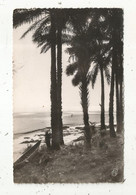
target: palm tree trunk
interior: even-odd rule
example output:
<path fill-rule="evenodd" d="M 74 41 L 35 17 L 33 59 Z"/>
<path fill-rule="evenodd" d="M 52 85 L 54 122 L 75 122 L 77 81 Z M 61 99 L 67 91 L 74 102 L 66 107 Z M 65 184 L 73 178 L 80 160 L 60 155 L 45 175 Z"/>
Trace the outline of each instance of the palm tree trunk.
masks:
<path fill-rule="evenodd" d="M 52 136 L 52 148 L 55 149 L 60 149 L 59 142 L 59 136 L 58 125 L 57 120 L 58 122 L 57 111 L 57 93 L 56 76 L 56 32 L 54 19 L 54 15 L 55 14 L 51 13 L 51 34 L 52 38 L 51 41 L 51 92 L 50 90 L 51 96 L 51 120 Z"/>
<path fill-rule="evenodd" d="M 81 94 L 81 103 L 83 111 L 83 119 L 85 127 L 84 133 L 85 137 L 85 143 L 86 147 L 90 147 L 91 145 L 91 135 L 89 123 L 89 119 L 88 108 L 88 92 L 89 94 L 87 86 L 86 78 L 85 76 L 82 80 L 82 83 L 80 88 Z"/>
<path fill-rule="evenodd" d="M 124 125 L 123 120 L 124 122 L 124 108 L 123 95 L 124 94 L 123 87 L 123 67 L 121 67 L 121 75 L 120 88 L 120 131 L 123 131 Z"/>
<path fill-rule="evenodd" d="M 104 88 L 104 80 L 103 69 L 102 65 L 100 65 L 100 69 L 101 79 L 101 130 L 105 129 L 105 103 Z"/>
<path fill-rule="evenodd" d="M 109 119 L 110 133 L 111 138 L 112 137 L 116 137 L 116 135 L 114 127 L 114 117 L 113 112 L 114 112 L 113 108 L 114 102 L 114 65 L 115 65 L 113 62 L 112 66 L 112 70 L 111 83 L 110 94 L 109 109 Z"/>
<path fill-rule="evenodd" d="M 62 114 L 62 42 L 61 38 L 62 32 L 60 24 L 58 27 L 57 40 L 57 91 L 58 107 L 58 125 L 60 137 L 60 144 L 63 145 L 64 145 L 63 134 L 63 129 Z"/>
<path fill-rule="evenodd" d="M 121 40 L 121 35 L 123 30 L 123 26 L 121 30 L 122 31 L 117 32 L 119 33 L 119 39 L 120 43 L 119 41 L 120 47 L 118 53 L 119 53 L 119 57 L 120 69 L 120 131 L 122 132 L 124 128 L 124 82 L 123 82 L 124 80 L 123 75 L 124 77 L 123 72 L 123 44 Z"/>
<path fill-rule="evenodd" d="M 120 133 L 121 131 L 121 129 L 120 124 L 121 126 L 120 121 L 121 123 L 120 118 L 120 97 L 119 84 L 118 71 L 118 67 L 116 70 L 116 113 L 117 127 L 117 132 Z"/>

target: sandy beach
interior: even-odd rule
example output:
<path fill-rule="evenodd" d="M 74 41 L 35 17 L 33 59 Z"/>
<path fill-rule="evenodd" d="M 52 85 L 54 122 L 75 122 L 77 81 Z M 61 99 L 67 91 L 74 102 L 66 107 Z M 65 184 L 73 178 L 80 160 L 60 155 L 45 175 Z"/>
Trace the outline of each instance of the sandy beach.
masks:
<path fill-rule="evenodd" d="M 29 146 L 33 146 L 37 141 L 41 140 L 41 145 L 45 144 L 45 134 L 48 129 L 50 129 L 50 113 L 46 112 L 47 113 L 22 113 L 14 114 L 14 130 L 13 151 L 13 158 L 14 162 L 18 159 Z M 72 144 L 73 140 L 74 140 L 83 135 L 83 130 L 81 130 L 83 127 L 83 117 L 81 112 L 64 112 L 63 117 L 63 127 L 64 141 L 65 145 Z M 90 120 L 92 122 L 95 124 L 95 128 L 100 126 L 100 113 L 98 112 L 93 112 L 89 114 Z M 105 125 L 108 125 L 108 116 L 107 112 L 105 116 L 106 121 Z"/>
<path fill-rule="evenodd" d="M 13 144 L 14 149 L 13 156 L 14 162 L 22 155 L 26 148 L 30 146 L 30 145 L 33 146 L 37 141 L 41 140 L 41 145 L 45 144 L 45 135 L 46 131 L 50 128 L 45 128 L 41 129 L 35 130 L 29 132 L 17 134 L 14 135 L 14 146 Z M 73 140 L 75 140 L 81 136 L 83 135 L 83 129 L 82 131 L 83 125 L 77 126 L 65 126 L 63 131 L 64 137 L 64 141 L 65 145 L 67 145 L 72 144 Z"/>
<path fill-rule="evenodd" d="M 14 114 L 14 130 L 13 151 L 13 156 L 14 162 L 22 155 L 26 148 L 33 145 L 39 140 L 41 140 L 41 145 L 46 143 L 45 142 L 45 133 L 49 128 L 50 130 L 50 113 L 46 112 L 47 113 L 20 113 Z M 66 145 L 70 144 L 74 140 L 81 136 L 84 132 L 79 129 L 84 126 L 83 124 L 82 113 L 80 112 L 64 112 L 63 115 L 63 122 L 64 128 L 63 132 L 64 136 L 64 141 Z M 100 125 L 100 113 L 98 112 L 93 112 L 89 114 L 90 118 L 90 121 L 95 123 L 95 127 Z M 108 114 L 106 114 L 106 124 L 108 124 Z"/>

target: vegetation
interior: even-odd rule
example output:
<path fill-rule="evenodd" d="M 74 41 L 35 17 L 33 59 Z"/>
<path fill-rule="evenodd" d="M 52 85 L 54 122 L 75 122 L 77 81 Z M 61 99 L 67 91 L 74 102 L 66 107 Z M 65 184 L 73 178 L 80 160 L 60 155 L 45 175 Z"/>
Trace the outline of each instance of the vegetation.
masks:
<path fill-rule="evenodd" d="M 67 51 L 70 55 L 70 59 L 72 56 L 72 61 L 69 65 L 66 70 L 67 75 L 73 75 L 74 73 L 74 79 L 73 77 L 72 84 L 75 86 L 79 86 L 80 93 L 81 99 L 81 103 L 83 111 L 83 119 L 85 127 L 85 143 L 87 147 L 90 146 L 91 137 L 91 133 L 89 125 L 89 116 L 88 112 L 89 96 L 89 91 L 88 87 L 91 80 L 89 69 L 90 69 L 91 59 L 93 51 L 92 52 L 93 44 L 89 39 L 87 41 L 86 37 L 90 37 L 88 35 L 88 24 L 85 25 L 87 26 L 81 26 L 81 29 L 75 27 L 75 36 L 72 38 L 71 43 L 71 47 L 67 49 Z"/>
<path fill-rule="evenodd" d="M 37 157 L 34 162 L 30 162 L 23 168 L 15 173 L 15 182 L 32 182 L 36 183 L 57 182 L 111 182 L 122 181 L 123 177 L 122 156 L 122 151 L 123 147 L 122 143 L 123 127 L 123 11 L 120 9 L 19 9 L 14 11 L 13 18 L 14 29 L 25 23 L 30 23 L 28 30 L 22 35 L 22 39 L 26 34 L 33 30 L 32 40 L 39 47 L 41 47 L 41 53 L 46 53 L 50 48 L 51 56 L 51 86 L 50 90 L 51 108 L 52 150 L 47 151 L 45 148 L 37 154 Z M 72 83 L 74 86 L 78 86 L 80 92 L 82 111 L 83 111 L 84 133 L 84 148 L 82 144 L 77 146 L 60 146 L 64 144 L 63 136 L 62 103 L 62 46 L 63 44 L 67 44 L 67 49 L 66 51 L 69 55 L 69 64 L 66 69 L 66 75 L 73 75 Z M 91 82 L 93 89 L 99 72 L 100 72 L 101 86 L 101 136 L 105 135 L 105 138 L 98 138 L 99 147 L 93 147 L 93 133 L 89 123 L 89 113 L 88 109 L 89 103 L 89 86 Z M 109 133 L 107 134 L 102 132 L 106 131 L 105 118 L 105 78 L 110 86 L 109 103 Z M 114 102 L 115 90 L 116 88 L 116 105 L 117 129 L 115 129 L 114 118 Z M 114 174 L 114 165 L 118 164 L 116 174 Z M 28 177 L 28 172 L 31 171 L 30 177 Z M 88 150 L 92 144 L 92 149 Z"/>
<path fill-rule="evenodd" d="M 116 139 L 109 138 L 109 132 L 105 137 L 100 140 L 100 146 L 96 147 L 95 140 L 92 144 L 91 150 L 86 150 L 83 145 L 76 142 L 76 145 L 64 146 L 60 150 L 55 152 L 47 150 L 44 146 L 35 157 L 23 167 L 14 171 L 14 182 L 17 183 L 87 183 L 110 182 L 123 182 L 123 143 L 122 136 L 118 135 Z"/>

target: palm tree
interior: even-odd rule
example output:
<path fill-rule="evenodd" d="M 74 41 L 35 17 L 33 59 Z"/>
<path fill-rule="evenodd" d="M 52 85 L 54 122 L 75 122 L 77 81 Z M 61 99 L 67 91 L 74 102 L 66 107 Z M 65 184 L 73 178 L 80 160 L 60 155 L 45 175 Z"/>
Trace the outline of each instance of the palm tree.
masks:
<path fill-rule="evenodd" d="M 70 24 L 74 23 L 75 25 L 76 23 L 77 18 L 81 17 L 81 12 L 86 12 L 84 11 L 78 10 L 78 13 L 74 12 L 76 11 L 72 9 L 64 9 L 66 10 L 60 9 L 28 9 L 30 10 L 25 9 L 21 9 L 19 10 L 15 10 L 14 13 L 14 26 L 15 28 L 22 24 L 27 23 L 34 22 L 22 36 L 22 38 L 26 36 L 30 31 L 35 30 L 34 34 L 33 35 L 33 42 L 37 43 L 38 47 L 41 47 L 41 53 L 47 52 L 50 48 L 54 47 L 52 41 L 53 40 L 57 47 L 57 68 L 55 68 L 57 76 L 55 76 L 56 80 L 56 84 L 50 86 L 56 86 L 57 92 L 57 97 L 56 97 L 52 99 L 52 91 L 54 90 L 51 90 L 51 125 L 54 130 L 52 120 L 54 120 L 59 125 L 56 127 L 60 133 L 60 144 L 64 144 L 63 138 L 62 125 L 63 127 L 62 118 L 62 99 L 61 95 L 62 77 L 62 43 L 64 43 L 69 42 L 68 37 L 70 36 L 66 35 L 66 36 L 62 35 L 62 30 L 66 30 L 66 23 L 70 18 Z M 57 120 L 53 117 L 52 108 L 53 106 L 54 108 L 52 101 L 56 98 L 58 99 L 54 102 L 57 102 Z M 54 32 L 54 36 L 51 29 L 52 22 L 55 29 Z M 51 50 L 51 54 L 54 59 L 54 60 L 56 64 L 56 55 L 53 55 L 53 53 Z M 52 70 L 51 71 L 51 78 L 53 77 Z M 51 67 L 53 67 L 52 64 Z M 63 36 L 63 41 L 62 39 Z"/>
<path fill-rule="evenodd" d="M 58 102 L 58 126 L 60 133 L 60 144 L 62 145 L 64 144 L 63 137 L 63 132 L 62 113 L 62 99 L 61 95 L 62 89 L 61 90 L 62 84 L 62 44 L 65 43 L 70 44 L 71 40 L 71 36 L 67 33 L 69 32 L 73 34 L 73 30 L 72 32 L 73 27 L 77 26 L 77 23 L 80 27 L 81 26 L 81 22 L 85 22 L 87 14 L 88 16 L 90 12 L 90 10 L 86 9 L 81 10 L 69 9 L 55 9 L 56 14 L 56 18 L 57 36 L 57 88 L 58 94 L 57 92 Z M 81 17 L 82 15 L 82 19 L 81 21 Z"/>
<path fill-rule="evenodd" d="M 117 54 L 117 58 L 118 62 L 116 66 L 115 72 L 116 80 L 116 93 L 117 109 L 116 107 L 117 113 L 117 131 L 118 133 L 122 132 L 123 128 L 123 112 L 124 114 L 123 107 L 123 12 L 120 8 L 119 10 L 116 10 L 116 17 L 118 21 L 116 24 L 116 40 L 117 44 L 116 46 Z"/>
<path fill-rule="evenodd" d="M 89 89 L 88 87 L 91 80 L 90 67 L 92 61 L 93 51 L 93 44 L 90 34 L 88 34 L 88 26 L 84 25 L 85 26 L 80 26 L 80 31 L 76 29 L 75 30 L 75 35 L 72 40 L 71 43 L 71 47 L 67 49 L 67 51 L 70 55 L 70 59 L 73 59 L 71 63 L 67 66 L 66 73 L 69 77 L 69 75 L 74 75 L 74 77 L 72 80 L 72 84 L 79 87 L 81 99 L 81 103 L 83 112 L 83 118 L 85 129 L 84 133 L 85 135 L 85 145 L 90 148 L 91 134 L 89 123 L 89 116 L 88 111 L 89 101 L 88 96 L 89 98 Z"/>
<path fill-rule="evenodd" d="M 57 34 L 57 91 L 58 107 L 58 126 L 60 134 L 60 144 L 62 145 L 64 144 L 63 135 L 63 130 L 62 113 L 62 37 L 63 19 L 62 21 L 63 17 L 63 15 L 60 11 L 58 14 L 58 17 L 57 22 L 58 20 L 57 27 L 57 31 L 58 29 Z"/>
<path fill-rule="evenodd" d="M 62 112 L 62 88 L 61 90 L 62 86 L 62 44 L 65 43 L 70 43 L 71 39 L 70 35 L 67 34 L 69 31 L 73 33 L 72 30 L 73 25 L 76 25 L 79 21 L 82 14 L 82 18 L 85 18 L 88 13 L 88 10 L 86 13 L 82 10 L 78 10 L 68 9 L 55 9 L 56 15 L 56 19 L 57 37 L 57 89 L 58 107 L 58 126 L 60 133 L 60 144 L 62 145 L 64 144 L 63 135 L 63 131 Z M 65 34 L 65 39 L 64 37 Z"/>
<path fill-rule="evenodd" d="M 56 25 L 57 33 L 56 37 L 57 53 L 57 93 L 58 107 L 57 111 L 58 117 L 58 127 L 60 135 L 60 145 L 62 145 L 64 144 L 63 135 L 63 129 L 62 112 L 62 44 L 66 42 L 66 40 L 62 37 L 64 33 L 63 31 L 67 30 L 66 29 L 66 22 L 67 22 L 69 17 L 68 12 L 67 10 L 59 9 L 55 9 L 56 17 Z M 66 36 L 65 37 L 66 39 Z"/>
<path fill-rule="evenodd" d="M 63 131 L 62 112 L 62 71 L 62 44 L 67 42 L 68 40 L 68 35 L 65 35 L 64 33 L 66 30 L 66 23 L 69 17 L 68 12 L 68 10 L 56 9 L 49 9 L 50 13 L 54 13 L 55 17 L 54 18 L 54 23 L 56 28 L 55 37 L 55 41 L 57 53 L 56 70 L 57 96 L 57 112 L 58 120 L 56 121 L 58 124 L 59 133 L 60 139 L 60 144 L 62 145 L 64 144 L 63 135 Z M 45 26 L 41 26 L 37 29 L 33 35 L 33 42 L 34 42 L 39 46 L 41 47 L 41 53 L 45 53 L 50 47 L 50 42 L 52 38 L 52 36 L 50 36 L 50 26 L 46 26 L 46 23 Z M 64 32 L 62 32 L 63 30 Z"/>
<path fill-rule="evenodd" d="M 56 69 L 57 95 L 57 105 L 58 105 L 57 109 L 57 113 L 58 119 L 56 122 L 58 123 L 58 127 L 60 140 L 60 145 L 62 145 L 64 144 L 63 135 L 63 131 L 62 112 L 62 44 L 70 42 L 69 41 L 70 35 L 66 34 L 67 27 L 66 24 L 70 17 L 71 12 L 69 11 L 71 10 L 57 9 L 49 9 L 50 13 L 52 13 L 53 12 L 55 16 L 54 19 L 56 29 L 56 33 L 55 35 L 56 39 L 55 39 L 57 54 Z M 52 38 L 52 36 L 50 36 L 50 26 L 46 26 L 46 23 L 45 26 L 41 25 L 35 32 L 33 35 L 33 42 L 34 42 L 39 46 L 41 47 L 41 53 L 45 53 L 50 47 L 50 42 Z"/>
<path fill-rule="evenodd" d="M 100 38 L 101 35 L 99 35 L 96 39 L 95 50 L 96 50 L 94 59 L 93 64 L 94 62 L 94 66 L 91 72 L 91 76 L 92 86 L 93 89 L 99 72 L 100 70 L 101 86 L 101 105 L 100 103 L 101 109 L 101 130 L 105 129 L 105 101 L 104 84 L 104 72 L 108 84 L 110 84 L 110 74 L 109 67 L 110 69 L 111 52 L 111 46 L 110 48 L 108 44 L 109 42 L 107 39 L 105 42 L 104 37 Z M 101 32 L 97 33 L 100 34 L 100 33 Z"/>
<path fill-rule="evenodd" d="M 101 86 L 101 105 L 100 103 L 101 109 L 101 130 L 105 129 L 105 103 L 104 84 L 104 72 L 108 84 L 110 84 L 110 71 L 109 71 L 111 55 L 111 45 L 109 45 L 109 38 L 106 33 L 107 29 L 106 19 L 104 13 L 105 15 L 105 10 L 103 13 L 103 9 L 101 10 L 96 10 L 98 11 L 94 14 L 93 21 L 91 22 L 93 26 L 93 31 L 91 24 L 90 27 L 88 30 L 90 32 L 90 36 L 91 36 L 95 44 L 94 45 L 94 49 L 95 53 L 94 55 L 93 62 L 94 66 L 91 72 L 92 89 L 93 88 L 94 88 L 95 83 L 99 72 L 100 70 Z"/>
<path fill-rule="evenodd" d="M 121 9 L 114 9 L 109 11 L 109 19 L 111 35 L 111 43 L 113 48 L 112 51 L 112 72 L 111 85 L 110 98 L 109 115 L 110 131 L 111 137 L 115 137 L 116 136 L 114 128 L 113 108 L 113 100 L 114 90 L 114 86 L 115 76 L 116 78 L 116 98 L 117 110 L 116 108 L 117 116 L 117 131 L 119 132 L 123 129 L 123 125 L 121 128 L 120 124 L 123 124 L 123 106 L 122 96 L 123 92 L 122 93 L 123 74 L 123 67 L 122 63 L 123 47 L 122 41 L 123 33 L 123 19 L 122 17 L 123 13 Z M 120 79 L 119 77 L 120 74 Z M 119 88 L 120 85 L 120 90 Z"/>
<path fill-rule="evenodd" d="M 109 120 L 110 132 L 110 136 L 112 137 L 116 137 L 116 135 L 114 127 L 114 117 L 113 112 L 114 114 L 114 108 L 113 110 L 114 106 L 113 108 L 114 102 L 114 80 L 115 82 L 114 78 L 115 74 L 115 70 L 114 66 L 115 64 L 113 63 L 116 63 L 116 60 L 113 56 L 112 61 L 112 68 L 111 72 L 112 70 L 111 75 L 111 84 L 110 93 L 109 108 Z"/>
<path fill-rule="evenodd" d="M 91 134 L 89 124 L 89 116 L 88 112 L 89 100 L 88 101 L 89 91 L 88 87 L 90 80 L 90 76 L 89 76 L 87 68 L 84 67 L 87 65 L 81 64 L 80 59 L 77 59 L 77 61 L 72 63 L 67 66 L 66 73 L 69 76 L 74 74 L 74 77 L 72 81 L 73 86 L 79 86 L 80 94 L 81 98 L 81 102 L 83 113 L 83 119 L 85 127 L 85 132 L 84 130 L 85 138 L 85 143 L 87 147 L 90 146 L 91 136 Z M 83 66 L 83 68 L 80 67 Z"/>
<path fill-rule="evenodd" d="M 58 124 L 55 122 L 58 121 L 57 108 L 57 103 L 56 105 L 57 99 L 57 91 L 56 72 L 56 32 L 55 19 L 55 15 L 53 10 L 51 11 L 44 9 L 28 9 L 30 10 L 24 9 L 19 9 L 21 10 L 16 10 L 14 11 L 13 20 L 13 24 L 14 28 L 16 28 L 21 25 L 25 23 L 31 23 L 33 20 L 34 22 L 29 28 L 22 36 L 23 38 L 29 31 L 34 30 L 35 30 L 35 33 L 33 34 L 37 35 L 38 31 L 42 31 L 41 32 L 45 31 L 45 29 L 51 33 L 48 34 L 43 36 L 42 39 L 38 34 L 39 44 L 38 46 L 40 46 L 44 43 L 45 43 L 41 50 L 43 52 L 47 51 L 50 47 L 51 49 L 51 117 L 52 137 L 52 147 L 55 149 L 59 149 L 59 135 Z M 50 24 L 50 29 L 49 27 Z"/>
<path fill-rule="evenodd" d="M 113 116 L 114 110 L 114 84 L 116 80 L 116 103 L 117 107 L 116 111 L 117 115 L 117 129 L 118 131 L 119 124 L 122 122 L 121 117 L 122 116 L 123 116 L 121 107 L 123 107 L 121 102 L 122 102 L 121 98 L 122 94 L 121 78 L 124 78 L 121 76 L 120 78 L 120 75 L 124 75 L 121 73 L 123 72 L 122 63 L 122 47 L 123 49 L 122 42 L 122 17 L 122 10 L 120 9 L 107 9 L 107 11 L 100 11 L 100 14 L 103 19 L 104 16 L 104 27 L 102 30 L 105 34 L 108 40 L 108 45 L 110 50 L 109 50 L 112 56 L 110 56 L 111 60 L 112 60 L 111 73 L 111 87 L 110 91 L 109 110 L 109 117 L 110 133 L 111 137 L 115 137 L 116 135 L 114 127 L 114 114 Z"/>
<path fill-rule="evenodd" d="M 85 13 L 85 10 L 64 9 L 54 9 L 55 16 L 56 34 L 57 55 L 57 99 L 58 107 L 57 111 L 58 117 L 58 127 L 60 134 L 60 143 L 61 145 L 64 144 L 63 137 L 63 132 L 62 113 L 62 99 L 61 94 L 62 88 L 61 90 L 62 84 L 62 44 L 66 43 L 69 44 L 71 40 L 71 36 L 68 32 L 73 33 L 72 28 L 73 30 L 73 26 L 77 25 L 77 20 L 78 22 L 79 27 L 80 26 L 82 25 L 80 24 L 79 26 L 79 22 L 81 23 L 81 15 L 82 17 L 82 22 L 84 17 L 85 20 L 87 13 L 88 15 L 89 11 L 88 9 Z M 43 28 L 42 26 L 42 29 L 39 29 L 38 27 L 38 31 L 35 32 L 33 36 L 33 41 L 37 43 L 39 45 L 37 46 L 42 46 L 42 48 L 41 52 L 46 52 L 46 47 L 48 50 L 48 46 L 46 42 L 44 41 L 46 40 L 45 36 L 49 36 L 49 33 L 47 28 L 46 27 L 44 32 Z"/>
<path fill-rule="evenodd" d="M 92 84 L 92 88 L 94 88 L 95 83 L 99 72 L 100 70 L 101 86 L 101 105 L 100 103 L 101 109 L 101 130 L 105 129 L 105 94 L 104 87 L 105 89 L 104 84 L 104 74 L 105 72 L 105 76 L 108 84 L 110 84 L 110 69 L 109 71 L 110 65 L 109 58 L 109 56 L 107 60 L 107 57 L 101 57 L 98 53 L 97 58 L 98 59 L 94 61 L 95 63 L 93 68 L 91 72 L 91 78 Z"/>
<path fill-rule="evenodd" d="M 57 102 L 56 104 L 57 96 L 57 90 L 56 73 L 56 36 L 55 19 L 55 14 L 51 12 L 51 29 L 50 31 L 52 39 L 51 40 L 51 82 L 51 104 L 52 102 L 51 109 L 51 119 L 52 135 L 52 148 L 55 149 L 60 149 L 59 142 L 60 142 L 59 137 L 59 132 L 58 125 L 57 120 L 58 122 L 57 107 Z"/>

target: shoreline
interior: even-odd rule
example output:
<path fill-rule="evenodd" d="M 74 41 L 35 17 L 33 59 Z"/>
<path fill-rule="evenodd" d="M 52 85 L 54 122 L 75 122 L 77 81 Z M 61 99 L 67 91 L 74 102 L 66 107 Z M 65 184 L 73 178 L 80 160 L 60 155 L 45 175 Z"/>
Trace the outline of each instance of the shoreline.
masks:
<path fill-rule="evenodd" d="M 23 153 L 26 149 L 28 147 L 34 145 L 37 141 L 41 140 L 41 144 L 45 144 L 45 136 L 46 130 L 47 130 L 51 127 L 46 127 L 48 128 L 45 128 L 34 130 L 27 132 L 16 134 L 14 134 L 13 152 L 13 162 L 15 162 Z M 83 133 L 83 130 L 80 129 L 81 128 L 83 128 L 83 125 L 70 126 L 66 126 L 66 124 L 63 128 L 64 139 L 65 145 L 71 144 L 72 140 L 76 139 L 81 136 L 81 133 Z M 77 128 L 78 127 L 79 127 L 79 129 Z"/>
<path fill-rule="evenodd" d="M 32 130 L 26 131 L 28 132 L 15 133 L 13 137 L 15 138 L 13 139 L 15 139 L 23 135 L 25 135 L 33 133 L 40 131 L 45 131 L 47 128 L 46 127 L 44 128 Z"/>
<path fill-rule="evenodd" d="M 25 133 L 14 134 L 13 152 L 13 162 L 14 162 L 22 155 L 26 148 L 30 146 L 31 145 L 36 144 L 34 143 L 38 140 L 42 140 L 42 137 L 38 136 L 39 134 L 43 133 L 43 132 L 45 128 L 40 130 L 39 128 L 38 130 Z M 28 142 L 25 142 L 26 141 Z"/>
<path fill-rule="evenodd" d="M 33 130 L 26 132 L 22 133 L 18 133 L 14 134 L 13 139 L 14 139 L 13 148 L 13 162 L 15 162 L 23 153 L 29 146 L 33 146 L 37 141 L 41 140 L 41 143 L 42 145 L 45 144 L 45 134 L 48 129 L 50 129 L 50 127 L 46 127 L 44 128 Z M 83 129 L 84 125 L 74 125 L 72 126 L 64 125 L 63 128 L 64 141 L 65 145 L 68 145 L 73 143 L 73 141 L 77 139 L 81 136 L 83 136 Z M 95 128 L 100 128 L 100 123 L 95 123 Z M 108 124 L 105 125 L 108 127 Z M 116 124 L 115 125 L 116 127 Z"/>

